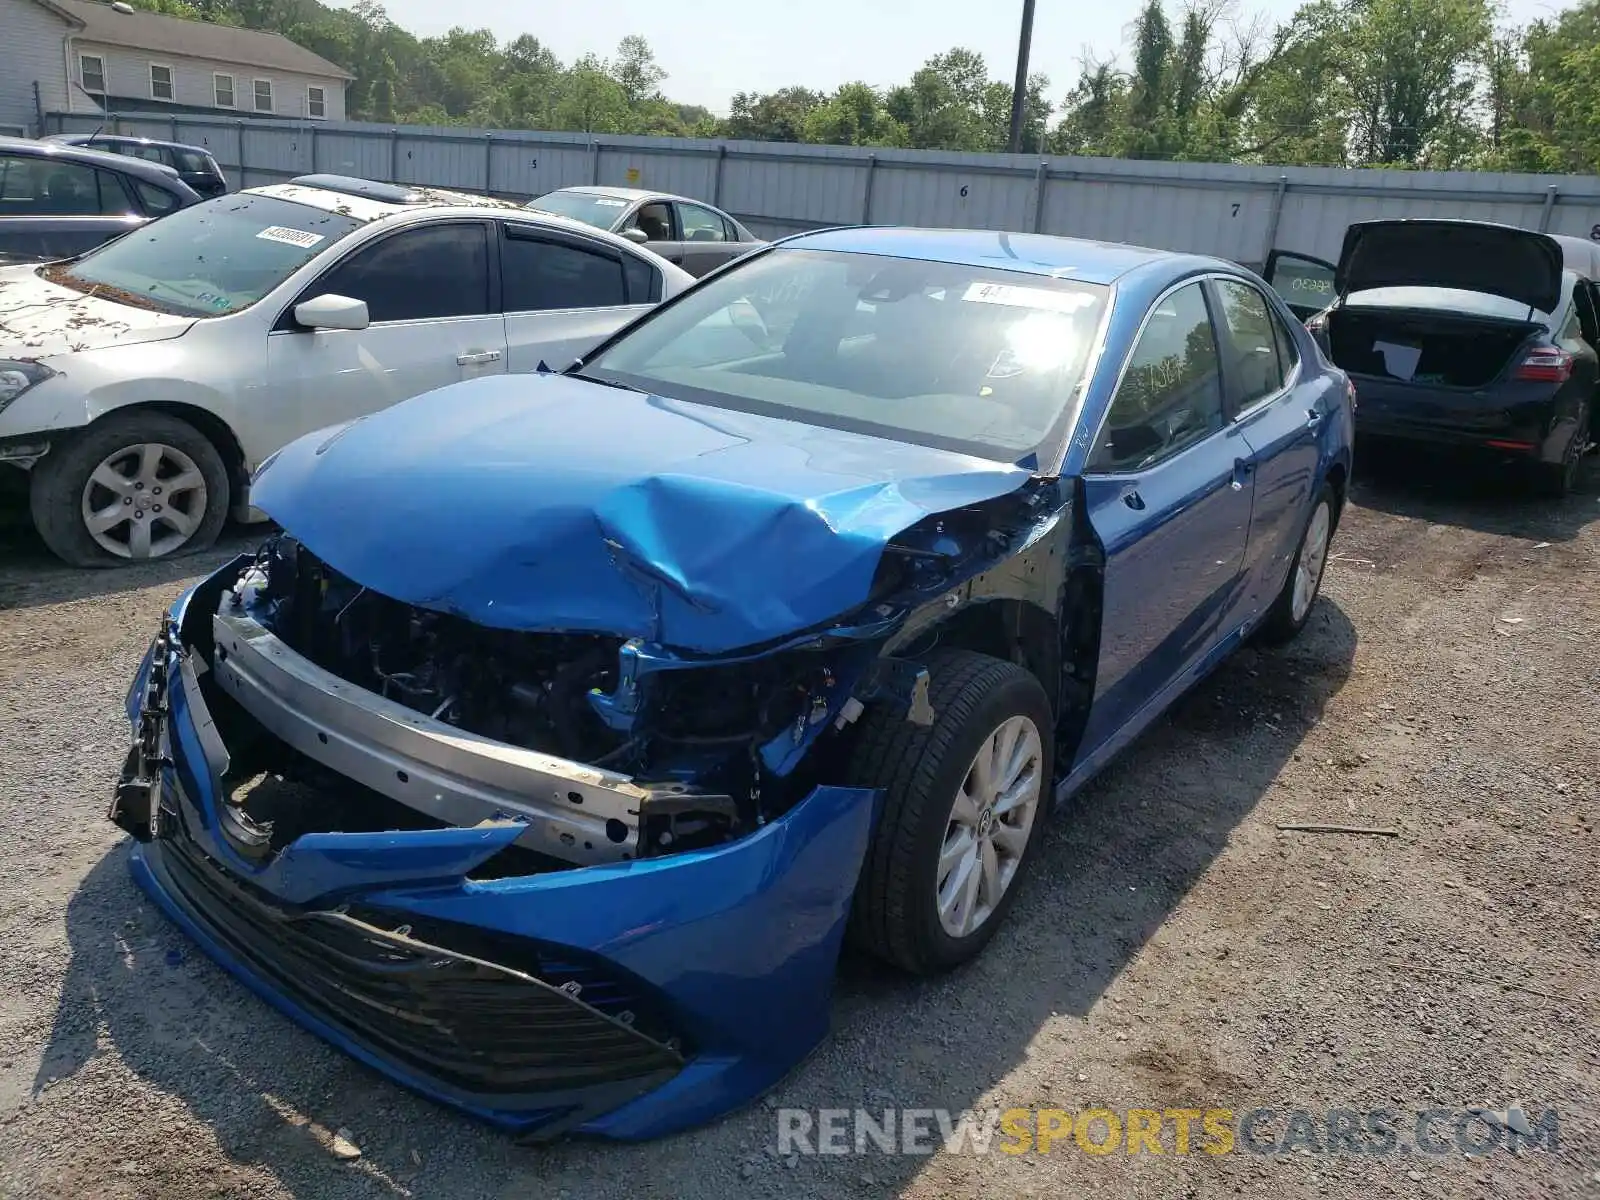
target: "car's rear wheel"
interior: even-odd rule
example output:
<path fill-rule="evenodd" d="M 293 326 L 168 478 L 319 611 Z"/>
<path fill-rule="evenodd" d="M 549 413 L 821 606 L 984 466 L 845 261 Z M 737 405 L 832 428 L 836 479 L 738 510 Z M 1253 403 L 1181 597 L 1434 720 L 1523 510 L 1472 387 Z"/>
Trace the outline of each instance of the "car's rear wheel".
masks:
<path fill-rule="evenodd" d="M 1320 591 L 1333 531 L 1337 521 L 1338 499 L 1332 485 L 1324 484 L 1312 508 L 1287 576 L 1259 631 L 1259 638 L 1270 645 L 1282 644 L 1292 639 L 1304 628 Z"/>
<path fill-rule="evenodd" d="M 978 955 L 1002 923 L 1035 852 L 1051 800 L 1053 723 L 1048 699 L 1037 678 L 1018 665 L 974 652 L 955 650 L 931 658 L 929 698 L 935 714 L 932 726 L 913 725 L 900 712 L 880 707 L 864 716 L 851 774 L 855 783 L 883 788 L 886 800 L 856 890 L 851 922 L 851 941 L 874 955 L 917 975 L 950 969 Z"/>
<path fill-rule="evenodd" d="M 164 413 L 145 410 L 114 414 L 55 445 L 34 469 L 29 494 L 34 523 L 47 547 L 73 566 L 116 566 L 203 549 L 215 541 L 226 519 L 230 501 L 229 476 L 221 455 L 208 438 L 186 422 Z"/>
<path fill-rule="evenodd" d="M 1540 463 L 1535 466 L 1535 487 L 1540 494 L 1551 499 L 1564 499 L 1574 490 L 1580 471 L 1582 458 L 1589 445 L 1593 420 L 1593 413 L 1587 409 L 1580 413 L 1577 429 L 1569 441 L 1562 459 L 1559 463 Z"/>

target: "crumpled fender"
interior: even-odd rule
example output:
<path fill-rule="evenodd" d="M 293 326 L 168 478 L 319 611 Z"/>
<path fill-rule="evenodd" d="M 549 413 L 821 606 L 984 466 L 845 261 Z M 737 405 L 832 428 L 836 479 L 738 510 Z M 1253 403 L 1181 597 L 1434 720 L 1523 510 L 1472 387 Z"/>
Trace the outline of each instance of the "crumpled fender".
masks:
<path fill-rule="evenodd" d="M 630 392 L 560 375 L 489 377 L 439 389 L 352 424 L 292 442 L 256 475 L 251 501 L 326 562 L 358 583 L 404 602 L 506 630 L 604 633 L 719 654 L 813 627 L 865 603 L 886 542 L 927 516 L 996 498 L 1023 487 L 1032 474 L 1020 467 L 933 448 Z"/>

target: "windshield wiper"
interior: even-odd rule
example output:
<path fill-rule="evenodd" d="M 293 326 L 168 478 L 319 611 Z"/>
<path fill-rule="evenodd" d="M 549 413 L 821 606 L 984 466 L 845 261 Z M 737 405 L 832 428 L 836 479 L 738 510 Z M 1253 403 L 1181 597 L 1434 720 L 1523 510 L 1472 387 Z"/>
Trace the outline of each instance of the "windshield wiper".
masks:
<path fill-rule="evenodd" d="M 618 390 L 625 390 L 636 394 L 647 395 L 652 394 L 644 389 L 618 381 L 599 377 L 579 372 L 569 372 L 568 377 L 594 383 Z"/>

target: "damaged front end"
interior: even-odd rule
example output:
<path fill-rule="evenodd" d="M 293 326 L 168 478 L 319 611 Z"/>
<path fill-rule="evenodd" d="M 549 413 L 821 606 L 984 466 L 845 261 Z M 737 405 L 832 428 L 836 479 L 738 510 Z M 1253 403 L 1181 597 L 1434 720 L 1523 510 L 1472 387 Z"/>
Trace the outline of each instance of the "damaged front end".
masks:
<path fill-rule="evenodd" d="M 874 817 L 876 791 L 847 777 L 853 722 L 867 703 L 891 703 L 919 724 L 933 721 L 918 647 L 938 637 L 938 615 L 956 610 L 1062 516 L 1058 484 L 1036 478 L 1010 493 L 917 522 L 887 543 L 865 602 L 831 622 L 737 652 L 684 652 L 636 637 L 494 628 L 364 588 L 287 534 L 225 566 L 180 601 L 158 634 L 127 698 L 135 737 L 110 816 L 137 839 L 133 867 L 143 887 L 211 954 L 282 1011 L 403 1084 L 533 1137 L 579 1132 L 626 1139 L 657 1136 L 706 1121 L 772 1087 L 825 1036 L 836 957 Z"/>

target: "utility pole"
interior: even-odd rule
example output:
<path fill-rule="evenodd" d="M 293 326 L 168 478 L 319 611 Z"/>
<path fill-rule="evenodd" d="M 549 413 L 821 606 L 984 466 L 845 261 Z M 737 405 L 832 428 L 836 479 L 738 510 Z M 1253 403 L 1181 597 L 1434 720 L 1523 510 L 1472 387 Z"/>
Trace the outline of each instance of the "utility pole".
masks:
<path fill-rule="evenodd" d="M 1029 56 L 1030 52 L 1035 0 L 1023 0 L 1023 8 L 1010 120 L 1009 143 L 1008 149 L 1012 153 L 1020 153 L 1022 149 L 1022 135 L 1026 104 Z"/>

